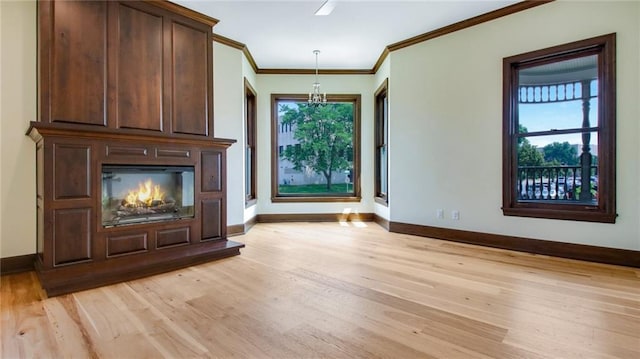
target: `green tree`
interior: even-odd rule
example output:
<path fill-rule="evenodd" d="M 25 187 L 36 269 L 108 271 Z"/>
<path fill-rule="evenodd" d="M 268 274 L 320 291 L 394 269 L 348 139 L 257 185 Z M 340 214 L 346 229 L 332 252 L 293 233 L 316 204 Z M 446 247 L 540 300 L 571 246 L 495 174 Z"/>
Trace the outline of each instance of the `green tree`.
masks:
<path fill-rule="evenodd" d="M 353 161 L 353 134 L 354 122 L 353 103 L 330 103 L 320 106 L 314 106 L 304 103 L 297 103 L 296 107 L 281 105 L 280 110 L 282 114 L 281 123 L 286 125 L 290 124 L 295 127 L 294 138 L 298 141 L 298 145 L 290 147 L 283 151 L 281 157 L 291 162 L 296 170 L 300 171 L 308 169 L 325 177 L 327 190 L 331 189 L 331 178 L 333 172 L 351 169 Z"/>
<path fill-rule="evenodd" d="M 538 150 L 537 146 L 533 145 L 524 137 L 518 137 L 518 146 L 517 150 L 518 154 L 518 166 L 541 166 L 544 162 L 544 158 L 542 153 Z M 527 133 L 528 131 L 526 127 L 519 125 L 519 133 Z"/>
<path fill-rule="evenodd" d="M 577 156 L 577 150 L 566 141 L 562 143 L 556 142 L 546 145 L 543 149 L 545 162 L 552 165 L 577 165 L 580 160 Z"/>

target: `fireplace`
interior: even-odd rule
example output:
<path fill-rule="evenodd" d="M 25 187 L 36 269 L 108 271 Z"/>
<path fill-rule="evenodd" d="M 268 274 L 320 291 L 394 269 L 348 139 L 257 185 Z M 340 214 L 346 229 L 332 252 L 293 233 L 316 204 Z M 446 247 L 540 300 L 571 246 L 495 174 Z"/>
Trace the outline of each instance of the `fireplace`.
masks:
<path fill-rule="evenodd" d="M 127 166 L 102 165 L 102 227 L 111 227 L 151 222 L 170 221 L 194 217 L 194 203 L 195 199 L 194 186 L 194 166 Z"/>

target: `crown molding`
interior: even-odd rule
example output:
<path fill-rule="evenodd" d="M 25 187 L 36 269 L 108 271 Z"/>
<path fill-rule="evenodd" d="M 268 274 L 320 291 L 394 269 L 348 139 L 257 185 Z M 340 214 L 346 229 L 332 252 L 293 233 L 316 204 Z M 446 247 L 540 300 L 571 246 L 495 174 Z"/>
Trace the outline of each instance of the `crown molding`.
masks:
<path fill-rule="evenodd" d="M 385 47 L 372 69 L 329 69 L 319 70 L 319 74 L 330 75 L 368 75 L 375 74 L 389 54 L 394 51 L 436 38 L 509 15 L 535 7 L 556 1 L 557 0 L 526 0 L 493 11 L 470 18 L 411 38 L 394 43 Z M 253 57 L 245 44 L 236 41 L 220 35 L 213 34 L 213 41 L 227 45 L 242 51 L 256 73 L 257 74 L 290 75 L 304 75 L 315 74 L 315 69 L 286 69 L 268 68 L 262 69 L 258 67 Z"/>
<path fill-rule="evenodd" d="M 318 73 L 322 75 L 368 75 L 375 74 L 372 69 L 319 69 Z M 315 74 L 315 69 L 281 69 L 273 68 L 271 69 L 258 69 L 257 74 L 276 74 L 280 75 L 284 74 L 291 75 L 311 75 Z"/>
<path fill-rule="evenodd" d="M 185 7 L 167 0 L 145 0 L 145 2 L 150 4 L 181 15 L 194 20 L 200 22 L 204 23 L 212 27 L 216 25 L 219 21 L 219 20 L 206 15 L 187 8 Z"/>
<path fill-rule="evenodd" d="M 245 44 L 242 43 L 215 33 L 212 36 L 214 42 L 216 42 L 241 50 L 245 56 L 249 63 L 252 68 L 253 68 L 254 72 L 258 73 L 259 69 L 252 55 Z"/>
<path fill-rule="evenodd" d="M 390 52 L 406 47 L 442 36 L 486 22 L 487 22 L 509 15 L 535 7 L 551 2 L 556 0 L 528 0 L 511 5 L 483 14 L 431 31 L 393 44 L 387 46 Z"/>
<path fill-rule="evenodd" d="M 474 26 L 525 10 L 555 1 L 556 0 L 525 0 L 525 1 L 514 4 L 483 14 L 425 33 L 411 38 L 394 43 L 390 45 L 386 46 L 372 70 L 373 73 L 376 73 L 386 58 L 391 52 L 420 43 Z"/>

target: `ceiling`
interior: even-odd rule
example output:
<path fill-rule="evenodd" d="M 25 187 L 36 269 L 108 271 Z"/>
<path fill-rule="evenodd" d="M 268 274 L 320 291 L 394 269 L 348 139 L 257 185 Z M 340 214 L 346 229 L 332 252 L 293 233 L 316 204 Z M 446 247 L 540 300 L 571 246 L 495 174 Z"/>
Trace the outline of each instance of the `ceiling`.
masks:
<path fill-rule="evenodd" d="M 315 12 L 322 6 L 324 0 L 271 1 L 265 0 L 172 0 L 176 3 L 219 20 L 213 29 L 214 33 L 245 44 L 260 69 L 315 69 L 315 57 L 313 50 L 321 50 L 318 59 L 320 69 L 372 69 L 387 46 L 443 27 L 485 13 L 519 2 L 519 0 L 418 0 L 402 1 L 330 0 L 336 6 L 329 16 L 314 16 Z"/>

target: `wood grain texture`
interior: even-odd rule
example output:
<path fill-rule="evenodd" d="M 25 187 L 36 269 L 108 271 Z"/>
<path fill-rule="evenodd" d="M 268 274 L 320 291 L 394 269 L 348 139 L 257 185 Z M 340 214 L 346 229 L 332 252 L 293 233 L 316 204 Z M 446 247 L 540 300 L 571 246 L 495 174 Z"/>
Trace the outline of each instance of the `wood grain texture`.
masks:
<path fill-rule="evenodd" d="M 118 55 L 116 68 L 117 72 L 117 128 L 134 128 L 157 131 L 163 131 L 163 81 L 162 77 L 163 67 L 163 19 L 161 15 L 147 12 L 145 8 L 139 9 L 134 6 L 141 6 L 137 3 L 119 3 L 118 8 L 117 51 Z"/>
<path fill-rule="evenodd" d="M 106 126 L 106 108 L 107 44 L 107 3 L 94 1 L 61 1 L 53 3 L 44 3 L 43 7 L 52 6 L 55 19 L 50 32 L 40 35 L 52 42 L 42 53 L 41 61 L 45 61 L 49 68 L 45 74 L 50 76 L 43 79 L 41 86 L 49 88 L 41 95 L 50 97 L 48 104 L 51 108 L 43 108 L 44 121 L 50 114 L 49 122 L 67 122 Z"/>
<path fill-rule="evenodd" d="M 631 250 L 595 246 L 552 241 L 529 238 L 445 228 L 395 222 L 390 222 L 386 228 L 393 232 L 447 240 L 464 243 L 512 250 L 586 261 L 640 268 L 640 252 Z"/>
<path fill-rule="evenodd" d="M 348 358 L 640 358 L 640 271 L 636 269 L 547 257 L 387 232 L 375 223 L 347 222 L 339 223 L 257 223 L 248 234 L 236 237 L 247 244 L 242 255 L 133 281 L 57 297 L 45 299 L 33 272 L 2 276 L 2 358 L 51 357 L 86 357 L 111 358 L 156 357 L 178 358 L 195 357 L 286 358 L 330 357 Z"/>

